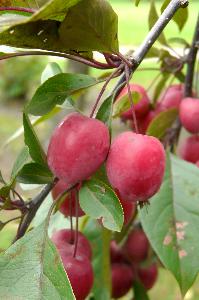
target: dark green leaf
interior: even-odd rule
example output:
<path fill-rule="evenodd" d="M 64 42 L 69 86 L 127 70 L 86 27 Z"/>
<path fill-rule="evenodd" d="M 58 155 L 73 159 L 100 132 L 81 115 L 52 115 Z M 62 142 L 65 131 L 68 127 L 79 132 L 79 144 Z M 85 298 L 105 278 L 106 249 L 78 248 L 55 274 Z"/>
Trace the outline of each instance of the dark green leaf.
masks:
<path fill-rule="evenodd" d="M 96 118 L 101 121 L 105 123 L 111 132 L 112 115 L 113 111 L 113 104 L 114 96 L 112 95 L 105 99 L 104 101 L 100 107 L 97 113 Z"/>
<path fill-rule="evenodd" d="M 31 101 L 26 105 L 25 111 L 34 115 L 43 115 L 49 112 L 58 104 L 62 104 L 66 99 L 69 96 L 73 93 L 83 88 L 89 87 L 98 83 L 97 80 L 87 75 L 79 74 L 73 74 L 68 73 L 64 74 L 59 74 L 54 76 L 50 78 L 46 81 L 38 88 Z"/>
<path fill-rule="evenodd" d="M 61 24 L 59 29 L 60 39 L 65 47 L 68 49 L 84 51 L 114 52 L 118 52 L 118 20 L 117 16 L 110 5 L 107 0 L 82 0 L 81 2 L 69 9 L 66 16 L 64 20 Z"/>
<path fill-rule="evenodd" d="M 50 240 L 46 235 L 46 223 L 44 223 L 28 233 L 9 248 L 5 253 L 0 256 L 0 275 L 1 279 L 0 292 L 0 298 L 3 299 L 39 300 L 43 299 L 54 300 L 75 300 L 70 284 L 62 265 L 58 254 L 54 246 Z"/>
<path fill-rule="evenodd" d="M 5 224 L 5 222 L 4 224 L 1 220 L 0 223 L 0 231 L 4 228 Z"/>
<path fill-rule="evenodd" d="M 122 113 L 126 111 L 131 107 L 131 103 L 128 94 L 126 94 L 117 101 L 114 103 L 113 112 L 113 117 L 115 118 L 121 116 Z M 133 103 L 133 104 L 137 104 L 141 98 L 141 94 L 137 92 L 133 91 L 134 92 L 131 92 Z"/>
<path fill-rule="evenodd" d="M 44 166 L 37 163 L 32 162 L 27 164 L 26 164 L 19 173 L 17 177 L 17 181 L 22 183 L 29 184 L 44 184 L 52 182 L 53 178 L 53 176 L 49 169 Z"/>
<path fill-rule="evenodd" d="M 147 53 L 146 56 L 146 58 L 159 57 L 160 51 L 161 50 L 155 47 L 151 47 Z"/>
<path fill-rule="evenodd" d="M 83 184 L 80 191 L 80 205 L 84 212 L 91 217 L 97 219 L 102 218 L 102 222 L 105 227 L 111 230 L 116 231 L 121 231 L 123 224 L 124 219 L 123 212 L 121 205 L 118 198 L 114 192 L 111 188 L 101 181 L 96 179 L 91 179 Z"/>
<path fill-rule="evenodd" d="M 133 282 L 134 297 L 135 299 L 144 300 L 150 300 L 144 287 L 140 282 L 136 281 Z"/>
<path fill-rule="evenodd" d="M 188 7 L 184 8 L 179 8 L 179 9 L 175 14 L 172 19 L 177 25 L 180 31 L 182 30 L 188 19 Z M 170 0 L 165 0 L 161 8 L 161 12 L 165 11 L 164 10 L 170 2 Z"/>
<path fill-rule="evenodd" d="M 23 117 L 24 135 L 25 144 L 28 146 L 30 155 L 34 161 L 40 164 L 45 165 L 46 165 L 46 156 L 44 151 L 35 132 L 33 127 L 27 115 L 24 112 Z"/>
<path fill-rule="evenodd" d="M 160 113 L 152 120 L 147 129 L 147 134 L 155 137 L 160 139 L 164 136 L 167 131 L 172 125 L 174 121 L 175 121 L 178 114 L 178 110 L 174 108 L 170 108 L 172 109 L 169 109 Z"/>
<path fill-rule="evenodd" d="M 105 164 L 102 164 L 95 174 L 92 176 L 92 178 L 102 181 L 108 185 L 110 185 L 110 183 L 109 183 L 107 175 L 106 170 Z"/>
<path fill-rule="evenodd" d="M 11 177 L 11 182 L 15 182 L 14 181 L 18 174 L 20 172 L 24 165 L 27 161 L 29 157 L 29 150 L 27 146 L 25 146 L 20 153 L 15 162 L 12 170 Z"/>
<path fill-rule="evenodd" d="M 1 183 L 5 184 L 5 180 L 4 180 L 1 170 L 0 173 L 0 183 Z"/>
<path fill-rule="evenodd" d="M 181 72 L 177 72 L 175 75 L 175 77 L 180 81 L 178 82 L 184 83 L 185 81 L 185 75 Z"/>
<path fill-rule="evenodd" d="M 47 80 L 52 77 L 58 74 L 62 73 L 62 71 L 59 65 L 55 62 L 52 62 L 48 63 L 46 67 L 42 73 L 41 78 L 41 84 L 42 84 Z"/>
<path fill-rule="evenodd" d="M 150 9 L 148 19 L 149 29 L 151 29 L 155 23 L 157 21 L 159 17 L 157 11 L 154 0 L 151 0 Z M 165 37 L 164 33 L 161 33 L 159 37 L 158 36 L 158 40 L 161 44 L 166 45 L 167 45 L 166 37 Z"/>
<path fill-rule="evenodd" d="M 150 199 L 150 205 L 149 207 L 141 209 L 140 214 L 142 225 L 147 235 L 152 246 L 165 267 L 169 269 L 173 274 L 178 282 L 183 296 L 192 285 L 199 271 L 199 245 L 198 241 L 199 221 L 199 169 L 194 165 L 184 161 L 168 153 L 167 166 L 163 183 L 160 190 L 155 196 Z"/>
<path fill-rule="evenodd" d="M 135 6 L 138 6 L 140 2 L 140 0 L 135 0 Z"/>
<path fill-rule="evenodd" d="M 95 299 L 100 300 L 110 300 L 111 298 L 110 291 L 111 293 L 111 282 L 110 259 L 110 254 L 109 256 L 110 246 L 111 232 L 101 226 L 97 222 L 93 220 L 89 220 L 85 227 L 83 232 L 91 243 L 92 248 L 93 252 L 93 262 L 92 260 L 94 271 L 94 285 L 92 291 Z"/>

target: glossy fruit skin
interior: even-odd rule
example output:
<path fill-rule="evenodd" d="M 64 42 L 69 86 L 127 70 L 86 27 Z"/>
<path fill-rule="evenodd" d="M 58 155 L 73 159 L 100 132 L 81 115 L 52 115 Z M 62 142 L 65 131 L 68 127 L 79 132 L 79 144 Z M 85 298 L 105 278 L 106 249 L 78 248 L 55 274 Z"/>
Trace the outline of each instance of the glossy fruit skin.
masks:
<path fill-rule="evenodd" d="M 93 276 L 93 271 L 91 263 L 87 258 L 80 256 L 76 256 L 75 258 L 72 256 L 64 256 L 64 254 L 61 258 L 66 272 L 68 276 L 74 293 L 76 298 L 76 300 L 82 300 L 86 299 L 92 288 L 93 284 L 94 274 Z"/>
<path fill-rule="evenodd" d="M 99 120 L 87 117 L 77 113 L 71 113 L 64 119 L 54 131 L 49 144 L 47 156 L 49 167 L 55 176 L 64 180 L 69 187 L 88 178 L 97 170 L 107 157 L 110 141 L 108 128 Z"/>
<path fill-rule="evenodd" d="M 161 185 L 165 168 L 165 152 L 161 143 L 155 138 L 151 136 L 143 135 L 130 132 L 125 132 L 117 136 L 110 148 L 106 166 L 108 178 L 112 186 L 120 193 L 121 197 L 127 200 L 135 202 L 138 201 L 146 201 L 158 191 Z"/>
<path fill-rule="evenodd" d="M 128 259 L 133 263 L 139 263 L 145 260 L 147 257 L 149 249 L 149 242 L 143 230 L 138 228 L 131 231 L 123 247 L 123 251 Z"/>
<path fill-rule="evenodd" d="M 112 297 L 117 299 L 123 296 L 129 291 L 132 286 L 133 282 L 133 273 L 130 266 L 120 263 L 114 263 L 111 268 L 112 274 Z"/>
<path fill-rule="evenodd" d="M 194 135 L 185 139 L 181 145 L 180 144 L 179 149 L 178 151 L 181 158 L 192 163 L 196 163 L 199 159 L 199 136 L 195 135 Z"/>
<path fill-rule="evenodd" d="M 173 108 L 179 109 L 180 104 L 183 98 L 183 85 L 179 84 L 180 85 L 171 85 L 163 94 L 163 98 L 162 96 L 161 102 L 158 102 L 157 106 L 158 112 Z"/>
<path fill-rule="evenodd" d="M 61 204 L 59 208 L 59 211 L 66 217 L 70 216 L 70 200 L 71 202 L 71 210 L 72 214 L 71 214 L 74 218 L 76 215 L 76 207 L 75 209 L 76 203 L 76 192 L 73 188 L 65 198 Z M 67 190 L 68 186 L 64 181 L 60 180 L 59 180 L 52 190 L 52 196 L 54 200 L 66 190 Z M 80 217 L 84 215 L 86 214 L 82 211 L 82 210 L 79 204 L 78 205 L 78 216 Z"/>
<path fill-rule="evenodd" d="M 68 229 L 60 229 L 62 230 L 55 231 L 52 236 L 51 239 L 57 248 L 61 255 L 63 252 L 65 256 L 69 255 L 69 256 L 73 255 L 75 246 L 74 243 L 75 233 L 73 230 L 72 242 L 71 239 L 71 231 Z M 88 258 L 89 259 L 93 258 L 92 257 L 92 250 L 89 242 L 85 236 L 80 232 L 78 232 L 78 240 L 77 255 L 83 256 Z"/>
<path fill-rule="evenodd" d="M 179 116 L 180 116 L 180 120 L 184 128 L 191 133 L 199 133 L 199 99 L 195 98 L 190 98 L 188 97 L 183 99 L 180 105 Z"/>
<path fill-rule="evenodd" d="M 141 86 L 137 84 L 130 84 L 130 90 L 133 91 L 140 93 L 142 96 L 142 97 L 137 104 L 134 105 L 135 113 L 137 118 L 144 116 L 148 112 L 149 108 L 150 101 L 147 94 L 145 89 Z M 129 119 L 131 120 L 132 118 L 132 109 L 129 109 L 129 110 L 125 112 L 122 114 L 122 118 L 126 120 Z M 117 101 L 119 101 L 123 96 L 128 94 L 128 90 L 126 85 L 119 95 Z"/>
<path fill-rule="evenodd" d="M 157 279 L 158 275 L 158 268 L 156 264 L 155 263 L 150 266 L 151 267 L 146 268 L 140 267 L 138 270 L 138 276 L 143 285 L 144 285 L 145 289 L 149 290 L 150 289 L 153 287 Z"/>

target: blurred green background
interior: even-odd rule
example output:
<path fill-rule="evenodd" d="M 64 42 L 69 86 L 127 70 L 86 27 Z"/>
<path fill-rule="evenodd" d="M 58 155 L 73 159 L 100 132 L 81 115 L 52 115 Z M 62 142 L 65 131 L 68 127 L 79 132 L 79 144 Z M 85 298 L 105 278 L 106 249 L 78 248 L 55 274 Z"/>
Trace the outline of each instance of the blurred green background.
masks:
<path fill-rule="evenodd" d="M 22 125 L 22 115 L 21 113 L 24 103 L 29 100 L 40 83 L 41 74 L 48 61 L 56 61 L 65 72 L 69 71 L 69 67 L 64 59 L 59 59 L 40 57 L 27 57 L 23 58 L 15 58 L 5 61 L 0 61 L 0 168 L 5 178 L 8 178 L 15 158 L 22 146 L 23 138 L 21 137 L 6 146 L 3 145 L 9 137 Z M 124 52 L 137 46 L 142 42 L 148 31 L 148 21 L 149 1 L 141 0 L 139 7 L 136 8 L 132 0 L 109 0 L 119 17 L 119 38 L 121 51 Z M 180 300 L 181 298 L 178 286 L 172 275 L 161 267 L 157 284 L 149 293 L 151 300 Z M 183 31 L 180 33 L 175 23 L 171 21 L 165 30 L 166 37 L 182 37 L 191 43 L 191 41 L 199 7 L 199 0 L 191 0 L 189 10 L 189 19 Z M 15 235 L 16 225 L 14 222 L 0 232 L 0 250 L 7 248 Z M 153 79 L 157 75 L 157 71 L 149 71 L 145 72 L 137 71 L 133 78 L 134 82 L 140 83 L 147 88 Z M 53 127 L 53 121 L 37 126 L 37 131 L 45 147 L 47 146 L 48 141 L 48 137 Z M 98 93 L 99 87 L 89 89 L 86 99 L 85 109 L 89 110 Z M 199 280 L 198 280 L 187 294 L 185 300 L 199 300 Z M 6 220 L 15 214 L 8 212 L 0 213 L 0 221 Z M 148 61 L 143 63 L 141 67 L 157 67 L 157 61 Z M 90 74 L 97 76 L 101 75 L 104 71 L 89 70 Z M 158 10 L 160 13 L 160 8 L 163 1 L 156 1 Z M 118 122 L 115 126 L 121 126 Z M 124 299 L 131 299 L 127 297 Z"/>

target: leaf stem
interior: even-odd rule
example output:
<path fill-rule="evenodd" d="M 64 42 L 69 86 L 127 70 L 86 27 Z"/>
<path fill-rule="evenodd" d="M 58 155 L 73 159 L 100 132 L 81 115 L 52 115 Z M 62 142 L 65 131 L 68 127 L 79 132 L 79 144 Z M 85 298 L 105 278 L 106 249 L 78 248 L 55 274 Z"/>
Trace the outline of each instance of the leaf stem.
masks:
<path fill-rule="evenodd" d="M 21 12 L 30 13 L 32 14 L 36 12 L 36 10 L 30 8 L 22 7 L 0 7 L 0 11 L 12 11 Z"/>

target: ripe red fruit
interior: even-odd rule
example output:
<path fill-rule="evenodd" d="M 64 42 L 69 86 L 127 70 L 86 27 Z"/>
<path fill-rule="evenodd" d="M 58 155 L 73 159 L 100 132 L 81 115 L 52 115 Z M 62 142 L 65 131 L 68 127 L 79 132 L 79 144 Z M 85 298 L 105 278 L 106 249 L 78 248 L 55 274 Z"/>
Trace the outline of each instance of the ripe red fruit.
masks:
<path fill-rule="evenodd" d="M 196 166 L 199 167 L 199 159 L 196 163 Z"/>
<path fill-rule="evenodd" d="M 158 269 L 156 264 L 155 263 L 150 266 L 151 267 L 146 268 L 140 267 L 138 270 L 138 276 L 140 280 L 144 286 L 147 290 L 152 288 L 154 285 L 157 279 L 158 275 Z"/>
<path fill-rule="evenodd" d="M 199 136 L 195 135 L 193 136 L 191 136 L 185 139 L 181 145 L 180 144 L 179 149 L 178 151 L 181 158 L 185 160 L 190 162 L 195 163 L 199 160 Z"/>
<path fill-rule="evenodd" d="M 116 242 L 117 241 L 112 240 L 110 244 L 110 255 L 111 263 L 117 263 L 124 262 L 125 260 L 124 254 L 122 249 L 121 248 Z"/>
<path fill-rule="evenodd" d="M 51 239 L 62 256 L 62 252 L 65 256 L 67 255 L 71 256 L 74 252 L 74 247 L 75 247 L 74 243 L 75 233 L 73 230 L 71 238 L 71 231 L 68 229 L 64 229 L 56 231 L 52 235 Z M 85 236 L 80 232 L 78 232 L 78 240 L 77 255 L 84 256 L 91 260 L 92 257 L 92 250 L 89 242 Z"/>
<path fill-rule="evenodd" d="M 132 201 L 146 201 L 158 191 L 162 182 L 165 168 L 165 153 L 162 144 L 155 138 L 151 136 L 143 135 L 130 132 L 124 132 L 116 138 L 110 148 L 106 166 L 108 178 L 112 186 L 119 191 L 122 198 Z"/>
<path fill-rule="evenodd" d="M 180 104 L 183 97 L 183 85 L 179 84 L 180 85 L 172 85 L 164 92 L 163 97 L 161 100 L 162 101 L 158 103 L 157 106 L 158 111 L 161 111 L 172 108 L 176 108 L 178 109 Z"/>
<path fill-rule="evenodd" d="M 112 272 L 112 297 L 115 298 L 119 298 L 125 295 L 129 290 L 132 286 L 133 282 L 133 273 L 130 266 L 120 263 L 114 263 L 111 268 Z"/>
<path fill-rule="evenodd" d="M 109 149 L 109 132 L 105 124 L 98 120 L 84 116 L 78 113 L 71 113 L 63 120 L 55 130 L 52 136 L 49 144 L 47 157 L 49 166 L 54 175 L 61 179 L 62 178 L 69 187 L 81 181 L 86 179 L 96 171 L 105 160 Z"/>
<path fill-rule="evenodd" d="M 71 210 L 72 216 L 76 216 L 76 191 L 73 189 L 65 198 L 61 204 L 59 210 L 62 214 L 66 217 L 70 216 L 70 202 L 71 204 Z M 57 184 L 55 186 L 52 191 L 52 195 L 54 200 L 65 191 L 68 187 L 63 180 L 59 180 Z M 80 207 L 79 203 L 78 206 L 78 216 L 80 217 L 84 215 L 85 214 Z"/>
<path fill-rule="evenodd" d="M 155 111 L 154 110 L 150 110 L 145 116 L 139 119 L 137 119 L 139 131 L 139 133 L 144 134 L 146 133 L 147 129 L 149 126 L 149 125 L 154 118 L 155 118 L 158 113 Z M 132 127 L 134 128 L 133 125 Z"/>
<path fill-rule="evenodd" d="M 134 108 L 136 115 L 138 118 L 145 115 L 148 112 L 149 108 L 150 101 L 147 94 L 145 89 L 141 86 L 136 84 L 130 84 L 130 90 L 138 93 L 141 94 L 141 98 L 138 103 L 137 102 L 134 106 Z M 129 109 L 129 110 L 125 112 L 122 114 L 122 118 L 127 119 L 132 119 L 132 109 Z M 121 92 L 118 97 L 118 102 L 124 95 L 128 95 L 128 89 L 126 85 L 123 90 Z"/>
<path fill-rule="evenodd" d="M 90 262 L 87 258 L 79 256 L 74 257 L 65 255 L 62 255 L 62 261 L 66 272 L 69 278 L 74 294 L 75 294 L 76 300 L 83 300 L 87 297 L 91 290 L 93 285 L 93 271 L 92 266 Z"/>
<path fill-rule="evenodd" d="M 128 201 L 124 199 L 120 196 L 119 192 L 117 192 L 117 195 L 120 201 L 121 205 L 123 209 L 124 217 L 124 225 L 127 225 L 132 218 L 135 213 L 136 209 L 136 203 Z"/>
<path fill-rule="evenodd" d="M 194 133 L 198 133 L 199 131 L 199 99 L 195 98 L 184 98 L 181 103 L 180 106 L 179 117 L 180 115 L 180 120 L 184 128 L 185 127 L 189 132 Z"/>
<path fill-rule="evenodd" d="M 123 250 L 126 256 L 131 262 L 135 263 L 139 263 L 145 260 L 147 257 L 148 252 L 149 248 L 149 243 L 147 238 L 143 230 L 139 229 L 135 229 L 133 230 L 132 230 L 127 239 L 123 247 Z"/>

